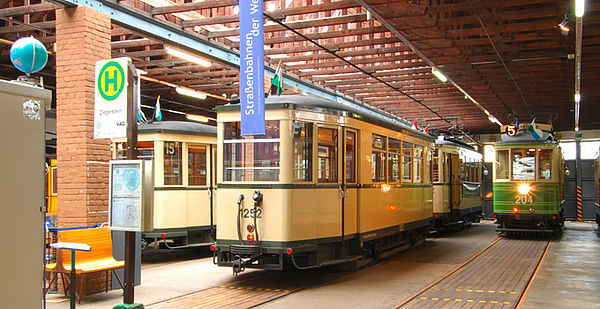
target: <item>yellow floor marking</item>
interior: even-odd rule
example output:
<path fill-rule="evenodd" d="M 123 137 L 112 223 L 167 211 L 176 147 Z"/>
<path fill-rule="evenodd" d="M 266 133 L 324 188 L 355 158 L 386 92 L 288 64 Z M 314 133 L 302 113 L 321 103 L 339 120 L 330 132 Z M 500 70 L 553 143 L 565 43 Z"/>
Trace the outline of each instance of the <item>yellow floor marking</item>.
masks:
<path fill-rule="evenodd" d="M 426 297 L 422 297 L 419 299 L 425 300 L 428 298 Z"/>
<path fill-rule="evenodd" d="M 467 292 L 473 292 L 473 290 L 467 290 Z"/>
<path fill-rule="evenodd" d="M 283 292 L 287 293 L 291 291 L 289 290 L 283 290 Z"/>
<path fill-rule="evenodd" d="M 481 300 L 478 302 L 482 303 L 486 303 L 486 301 L 485 300 Z"/>
<path fill-rule="evenodd" d="M 260 291 L 264 290 L 262 289 L 264 288 L 258 288 L 255 290 Z"/>
<path fill-rule="evenodd" d="M 253 290 L 253 288 L 251 287 L 247 287 L 247 290 Z"/>
<path fill-rule="evenodd" d="M 458 302 L 462 301 L 462 299 L 455 299 L 456 302 Z"/>
<path fill-rule="evenodd" d="M 444 298 L 443 300 L 447 301 L 451 299 L 449 298 Z"/>
<path fill-rule="evenodd" d="M 269 288 L 265 289 L 265 291 L 272 291 L 270 290 L 272 289 Z"/>
<path fill-rule="evenodd" d="M 503 293 L 503 294 L 507 292 L 503 291 L 499 291 L 499 293 Z"/>
<path fill-rule="evenodd" d="M 461 289 L 456 289 L 456 291 L 460 291 L 459 292 L 463 290 Z"/>
<path fill-rule="evenodd" d="M 439 300 L 439 298 L 433 297 L 435 298 L 430 298 L 433 300 Z"/>
<path fill-rule="evenodd" d="M 495 293 L 495 291 L 491 290 L 489 290 L 488 293 Z"/>
<path fill-rule="evenodd" d="M 490 301 L 491 303 L 496 304 L 499 302 L 497 301 Z"/>
<path fill-rule="evenodd" d="M 282 290 L 278 289 L 273 290 L 276 292 L 280 292 Z"/>
<path fill-rule="evenodd" d="M 223 285 L 219 286 L 222 288 L 226 288 L 227 287 Z"/>
<path fill-rule="evenodd" d="M 477 290 L 477 292 L 481 292 L 480 293 L 485 291 L 481 290 Z"/>
<path fill-rule="evenodd" d="M 515 291 L 511 292 L 509 293 L 511 294 L 517 294 L 519 292 L 513 292 Z"/>
<path fill-rule="evenodd" d="M 228 287 L 231 289 L 235 289 L 235 287 L 233 286 Z"/>
<path fill-rule="evenodd" d="M 468 298 L 467 302 L 473 302 L 475 300 L 469 299 Z"/>
<path fill-rule="evenodd" d="M 510 304 L 510 302 L 505 302 L 507 301 L 503 302 L 503 304 Z"/>

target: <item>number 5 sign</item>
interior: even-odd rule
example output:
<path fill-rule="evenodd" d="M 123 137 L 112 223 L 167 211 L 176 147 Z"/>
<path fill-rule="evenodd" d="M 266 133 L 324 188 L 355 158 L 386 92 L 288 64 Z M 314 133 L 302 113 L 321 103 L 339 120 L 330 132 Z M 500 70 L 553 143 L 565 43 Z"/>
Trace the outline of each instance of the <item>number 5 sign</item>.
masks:
<path fill-rule="evenodd" d="M 119 58 L 97 61 L 95 67 L 95 102 L 94 125 L 94 138 L 105 138 L 126 137 L 127 119 L 128 79 L 128 67 L 131 62 L 130 58 L 124 57 Z"/>

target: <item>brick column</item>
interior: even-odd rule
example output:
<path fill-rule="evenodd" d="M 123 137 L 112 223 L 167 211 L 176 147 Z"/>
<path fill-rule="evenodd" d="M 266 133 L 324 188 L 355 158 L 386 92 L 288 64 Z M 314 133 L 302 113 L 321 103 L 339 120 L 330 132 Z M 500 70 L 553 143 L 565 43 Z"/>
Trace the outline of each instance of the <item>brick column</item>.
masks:
<path fill-rule="evenodd" d="M 108 221 L 108 162 L 110 158 L 110 141 L 106 139 L 93 139 L 95 64 L 97 60 L 107 59 L 111 57 L 110 41 L 111 21 L 108 15 L 87 7 L 77 7 L 56 10 L 56 32 L 57 50 L 56 54 L 57 144 L 58 184 L 58 224 L 62 227 L 85 226 Z"/>
<path fill-rule="evenodd" d="M 108 221 L 108 162 L 110 158 L 110 141 L 106 139 L 93 139 L 95 64 L 97 60 L 107 59 L 111 57 L 110 41 L 111 21 L 109 16 L 86 6 L 56 10 L 56 32 L 57 42 L 56 63 L 57 135 L 58 195 L 58 223 L 60 227 L 87 226 Z M 85 279 L 85 294 L 103 291 L 106 279 L 103 272 L 85 275 L 77 280 Z"/>

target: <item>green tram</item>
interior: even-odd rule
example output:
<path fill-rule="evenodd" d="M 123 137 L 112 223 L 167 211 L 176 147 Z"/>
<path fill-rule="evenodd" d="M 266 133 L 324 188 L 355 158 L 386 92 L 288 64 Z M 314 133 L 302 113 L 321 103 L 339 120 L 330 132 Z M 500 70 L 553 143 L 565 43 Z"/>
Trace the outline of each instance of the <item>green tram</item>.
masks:
<path fill-rule="evenodd" d="M 563 177 L 564 163 L 558 142 L 554 141 L 550 133 L 551 125 L 538 125 L 537 133 L 538 139 L 528 130 L 528 126 L 524 124 L 519 129 L 513 126 L 504 126 L 503 130 L 509 133 L 502 134 L 502 141 L 494 143 L 495 155 L 495 162 L 493 170 L 493 197 L 494 217 L 498 223 L 497 231 L 516 232 L 553 232 L 560 231 L 564 223 Z"/>

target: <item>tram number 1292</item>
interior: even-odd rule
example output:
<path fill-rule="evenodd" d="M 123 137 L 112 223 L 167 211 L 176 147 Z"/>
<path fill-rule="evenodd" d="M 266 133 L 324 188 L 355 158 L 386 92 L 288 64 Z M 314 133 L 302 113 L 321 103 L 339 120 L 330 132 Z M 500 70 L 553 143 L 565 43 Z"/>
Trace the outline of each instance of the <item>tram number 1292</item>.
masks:
<path fill-rule="evenodd" d="M 256 215 L 256 218 L 262 218 L 262 209 L 259 208 L 255 209 L 250 209 L 244 208 L 243 211 L 243 217 L 246 218 L 254 218 Z"/>

